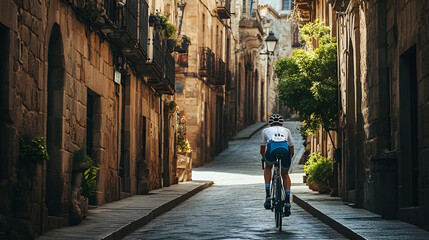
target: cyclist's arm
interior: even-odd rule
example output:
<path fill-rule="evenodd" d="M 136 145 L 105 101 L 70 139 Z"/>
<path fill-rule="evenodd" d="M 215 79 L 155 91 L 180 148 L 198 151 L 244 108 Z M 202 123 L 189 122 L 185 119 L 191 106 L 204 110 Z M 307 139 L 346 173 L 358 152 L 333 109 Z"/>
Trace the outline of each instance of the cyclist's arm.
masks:
<path fill-rule="evenodd" d="M 266 146 L 265 145 L 261 145 L 260 148 L 260 153 L 262 157 L 263 159 L 265 155 Z"/>
<path fill-rule="evenodd" d="M 262 131 L 261 138 L 260 153 L 263 159 L 265 156 L 265 155 L 267 140 L 268 140 L 266 134 L 266 129 L 265 129 Z"/>

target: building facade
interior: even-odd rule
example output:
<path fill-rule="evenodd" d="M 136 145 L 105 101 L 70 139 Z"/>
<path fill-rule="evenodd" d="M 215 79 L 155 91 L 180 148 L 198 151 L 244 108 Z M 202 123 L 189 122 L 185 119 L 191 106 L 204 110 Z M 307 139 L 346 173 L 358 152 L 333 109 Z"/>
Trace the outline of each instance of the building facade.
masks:
<path fill-rule="evenodd" d="M 275 62 L 279 59 L 286 57 L 290 57 L 294 49 L 301 47 L 299 36 L 299 23 L 293 16 L 293 1 L 277 1 L 260 1 L 258 7 L 262 20 L 265 39 L 271 31 L 278 40 L 276 47 L 272 53 L 269 53 L 265 43 L 261 51 L 260 63 L 261 69 L 261 78 L 263 79 L 264 91 L 262 96 L 259 96 L 263 99 L 266 95 L 264 110 L 261 114 L 265 117 L 261 117 L 260 121 L 266 121 L 271 114 L 275 113 L 279 113 L 286 119 L 293 117 L 289 110 L 280 103 L 276 92 L 277 84 L 276 78 L 273 70 L 275 66 Z"/>
<path fill-rule="evenodd" d="M 237 39 L 232 55 L 232 63 L 235 74 L 234 80 L 231 84 L 231 91 L 230 106 L 232 114 L 231 118 L 234 124 L 229 132 L 233 135 L 252 123 L 260 120 L 262 111 L 265 109 L 260 107 L 265 105 L 264 98 L 260 98 L 263 92 L 263 81 L 260 70 L 262 68 L 259 64 L 260 54 L 260 50 L 264 43 L 261 17 L 258 10 L 258 1 L 236 1 L 235 13 L 232 18 L 231 22 L 233 33 L 233 38 Z"/>
<path fill-rule="evenodd" d="M 336 33 L 338 46 L 339 108 L 338 128 L 336 141 L 337 149 L 335 156 L 339 165 L 339 192 L 342 200 L 348 204 L 368 209 L 388 219 L 399 219 L 429 230 L 429 205 L 428 170 L 428 130 L 427 126 L 428 94 L 429 74 L 425 65 L 429 58 L 427 43 L 429 39 L 427 22 L 429 1 L 342 0 L 320 1 L 304 1 L 296 0 L 302 18 L 312 22 L 312 17 L 335 11 L 336 15 L 325 15 L 325 23 L 328 18 Z"/>
<path fill-rule="evenodd" d="M 228 89 L 225 85 L 230 83 L 231 73 L 231 61 L 230 54 L 231 48 L 230 1 L 191 0 L 179 5 L 180 14 L 179 27 L 181 36 L 191 41 L 187 50 L 178 56 L 178 66 L 176 76 L 176 100 L 181 113 L 186 117 L 186 133 L 192 149 L 192 166 L 200 166 L 209 161 L 227 146 L 227 137 L 226 126 L 228 110 L 228 104 L 226 100 L 228 95 Z"/>
<path fill-rule="evenodd" d="M 161 37 L 159 27 L 149 21 L 149 12 L 155 12 L 144 0 L 112 1 L 74 1 L 62 0 L 22 1 L 6 0 L 0 2 L 0 40 L 2 47 L 0 56 L 1 130 L 0 165 L 0 202 L 0 235 L 9 238 L 33 238 L 51 229 L 79 223 L 85 214 L 88 200 L 79 194 L 84 166 L 75 160 L 78 149 L 84 149 L 98 169 L 95 195 L 89 197 L 89 204 L 99 205 L 168 185 L 176 182 L 175 157 L 175 119 L 169 111 L 170 102 L 174 101 L 174 58 L 167 50 Z M 50 159 L 42 162 L 29 162 L 19 156 L 23 151 L 20 140 L 26 138 L 44 137 Z M 170 14 L 171 22 L 176 19 L 174 7 Z"/>
<path fill-rule="evenodd" d="M 427 43 L 429 39 L 427 21 L 428 17 L 429 1 L 355 1 L 333 1 L 334 7 L 339 13 L 337 17 L 338 27 L 338 40 L 340 99 L 340 126 L 342 130 L 339 138 L 342 149 L 343 175 L 342 199 L 371 210 L 387 218 L 397 218 L 429 230 L 429 187 L 427 179 L 429 179 L 428 130 L 427 124 L 428 104 L 428 93 L 429 77 L 426 65 L 429 58 Z"/>

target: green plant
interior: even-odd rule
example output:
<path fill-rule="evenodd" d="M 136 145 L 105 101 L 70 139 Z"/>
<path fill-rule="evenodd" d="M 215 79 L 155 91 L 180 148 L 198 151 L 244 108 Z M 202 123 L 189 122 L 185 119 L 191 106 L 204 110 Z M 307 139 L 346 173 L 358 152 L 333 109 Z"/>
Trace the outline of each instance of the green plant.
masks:
<path fill-rule="evenodd" d="M 25 137 L 20 139 L 20 145 L 19 158 L 24 161 L 29 162 L 37 163 L 41 163 L 46 160 L 46 161 L 49 160 L 49 156 L 45 142 L 44 138 L 42 137 L 36 137 L 30 140 L 30 139 Z"/>
<path fill-rule="evenodd" d="M 96 167 L 91 165 L 91 167 L 84 172 L 83 177 L 83 178 L 80 189 L 80 195 L 81 195 L 88 198 L 94 195 L 94 193 L 96 190 L 96 179 L 99 168 Z"/>
<path fill-rule="evenodd" d="M 307 182 L 313 182 L 319 184 L 323 184 L 327 185 L 329 184 L 329 180 L 333 175 L 333 162 L 329 159 L 324 157 L 318 153 L 312 153 L 307 161 L 304 166 L 304 170 L 307 175 L 308 173 Z"/>
<path fill-rule="evenodd" d="M 76 162 L 89 162 L 91 165 L 93 162 L 91 158 L 91 157 L 86 154 L 86 149 L 82 147 L 82 148 L 75 152 L 73 156 L 73 160 Z"/>
<path fill-rule="evenodd" d="M 303 135 L 314 133 L 321 125 L 329 134 L 329 130 L 335 130 L 335 124 L 338 117 L 338 92 L 337 69 L 337 48 L 336 39 L 329 36 L 330 31 L 329 27 L 324 26 L 323 22 L 318 20 L 314 23 L 307 23 L 301 30 L 301 38 L 305 41 L 306 49 L 298 49 L 294 51 L 290 57 L 286 57 L 277 61 L 275 65 L 275 73 L 279 80 L 277 88 L 279 99 L 283 104 L 298 112 L 303 119 L 305 123 L 303 127 Z M 318 47 L 314 49 L 312 43 L 317 43 Z"/>
<path fill-rule="evenodd" d="M 79 162 L 88 162 L 90 166 L 83 174 L 80 189 L 80 195 L 81 195 L 88 198 L 94 195 L 94 193 L 96 190 L 96 179 L 99 168 L 95 167 L 92 158 L 86 154 L 86 150 L 83 146 L 82 148 L 75 152 L 73 158 L 74 161 Z"/>
<path fill-rule="evenodd" d="M 171 101 L 165 104 L 165 106 L 166 110 L 170 113 L 172 113 L 176 112 L 177 107 L 177 103 L 175 101 Z"/>
<path fill-rule="evenodd" d="M 177 125 L 176 142 L 176 148 L 178 152 L 187 153 L 187 154 L 192 152 L 191 146 L 187 138 L 186 127 L 186 120 L 187 122 L 185 115 L 180 116 L 180 111 L 178 107 L 177 110 L 177 116 L 176 121 Z"/>
<path fill-rule="evenodd" d="M 168 18 L 163 16 L 161 16 L 161 24 L 166 26 L 162 29 L 161 33 L 162 37 L 166 39 L 170 39 L 175 40 L 175 43 L 177 43 L 177 38 L 175 35 L 175 34 L 177 30 L 176 26 L 168 22 Z"/>

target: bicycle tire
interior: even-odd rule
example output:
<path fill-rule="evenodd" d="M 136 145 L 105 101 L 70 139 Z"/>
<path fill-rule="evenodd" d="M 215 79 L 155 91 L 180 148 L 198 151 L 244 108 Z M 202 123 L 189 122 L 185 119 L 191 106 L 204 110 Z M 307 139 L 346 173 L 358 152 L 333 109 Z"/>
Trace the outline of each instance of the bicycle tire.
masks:
<path fill-rule="evenodd" d="M 276 187 L 276 196 L 277 200 L 276 209 L 276 219 L 277 219 L 276 223 L 276 227 L 278 227 L 280 232 L 282 229 L 282 220 L 283 216 L 282 195 L 282 189 L 281 180 L 278 176 Z"/>
<path fill-rule="evenodd" d="M 279 209 L 276 212 L 277 219 L 277 223 L 276 224 L 280 232 L 281 230 L 282 232 L 282 215 L 283 215 L 281 210 L 281 206 L 278 206 Z"/>
<path fill-rule="evenodd" d="M 275 211 L 275 218 L 276 228 L 280 227 L 279 226 L 279 221 L 278 216 L 279 218 L 277 207 L 276 205 L 275 209 L 274 213 Z"/>

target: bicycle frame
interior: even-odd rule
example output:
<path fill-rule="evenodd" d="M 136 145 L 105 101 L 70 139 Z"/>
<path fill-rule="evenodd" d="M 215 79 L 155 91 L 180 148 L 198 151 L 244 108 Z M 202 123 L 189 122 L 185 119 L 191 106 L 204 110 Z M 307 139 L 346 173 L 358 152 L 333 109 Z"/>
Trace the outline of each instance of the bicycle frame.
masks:
<path fill-rule="evenodd" d="M 283 180 L 281 174 L 281 156 L 276 156 L 276 159 L 273 165 L 274 165 L 272 175 L 272 183 L 270 189 L 272 205 L 271 210 L 274 212 L 275 216 L 276 227 L 278 227 L 280 232 L 282 229 L 283 207 L 284 202 L 285 198 L 285 194 L 283 184 Z"/>
<path fill-rule="evenodd" d="M 272 202 L 271 206 L 271 210 L 274 212 L 275 216 L 276 227 L 278 227 L 280 232 L 282 229 L 282 219 L 284 214 L 283 212 L 283 208 L 286 198 L 283 185 L 283 180 L 281 174 L 281 163 L 282 155 L 276 155 L 276 159 L 273 165 L 272 172 L 272 178 L 270 188 L 270 196 L 271 196 L 269 200 Z M 262 169 L 264 169 L 265 163 L 265 159 L 263 158 L 261 159 L 262 165 Z"/>
<path fill-rule="evenodd" d="M 283 180 L 281 174 L 281 159 L 280 157 L 276 157 L 276 160 L 273 165 L 272 180 L 271 182 L 270 193 L 272 197 L 273 203 L 272 211 L 274 209 L 274 205 L 277 204 L 278 201 L 276 192 L 275 192 L 277 188 L 277 183 L 280 183 L 280 187 L 281 191 L 280 192 L 281 196 L 280 197 L 280 201 L 283 201 L 285 198 L 284 188 L 283 184 Z M 276 180 L 279 179 L 279 181 Z"/>

